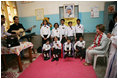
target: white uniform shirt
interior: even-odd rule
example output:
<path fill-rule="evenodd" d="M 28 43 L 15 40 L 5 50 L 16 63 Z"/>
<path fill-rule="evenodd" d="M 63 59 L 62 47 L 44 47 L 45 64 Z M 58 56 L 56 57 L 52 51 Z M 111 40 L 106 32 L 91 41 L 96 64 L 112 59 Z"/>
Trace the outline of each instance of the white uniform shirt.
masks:
<path fill-rule="evenodd" d="M 48 35 L 47 38 L 49 38 L 50 34 L 50 28 L 47 24 L 46 26 L 44 25 L 43 25 L 40 30 L 41 37 L 44 38 L 44 35 Z"/>
<path fill-rule="evenodd" d="M 57 49 L 61 49 L 61 42 L 59 41 L 55 42 L 54 40 L 53 42 L 53 48 Z M 59 46 L 58 47 L 58 45 L 59 45 Z"/>
<path fill-rule="evenodd" d="M 111 34 L 114 34 L 112 35 L 117 36 L 117 23 L 115 23 L 114 27 Z"/>
<path fill-rule="evenodd" d="M 60 31 L 61 29 L 61 34 L 65 36 L 66 32 L 66 30 L 67 26 L 63 24 L 62 26 L 62 23 L 59 27 Z"/>
<path fill-rule="evenodd" d="M 71 36 L 75 36 L 75 27 L 73 26 L 69 27 L 71 26 L 68 26 L 66 32 L 66 36 L 69 36 L 67 37 Z"/>
<path fill-rule="evenodd" d="M 77 41 L 74 46 L 75 51 L 76 50 L 76 46 L 78 46 L 84 48 L 85 48 L 85 41 L 79 42 L 81 41 Z"/>
<path fill-rule="evenodd" d="M 69 43 L 69 45 L 66 41 L 64 44 L 64 49 L 66 52 L 68 47 L 69 49 L 70 51 L 71 49 L 72 43 Z"/>
<path fill-rule="evenodd" d="M 116 48 L 117 46 L 117 22 L 114 26 L 114 29 L 113 27 L 112 34 L 115 35 L 110 37 L 112 38 L 110 38 L 112 42 L 115 46 Z"/>
<path fill-rule="evenodd" d="M 10 33 L 6 32 L 4 26 L 2 24 L 1 29 L 1 37 L 4 37 L 4 35 L 9 35 L 7 36 L 12 35 Z"/>
<path fill-rule="evenodd" d="M 51 36 L 54 38 L 56 36 L 60 38 L 61 41 L 61 32 L 59 28 L 56 29 L 54 28 L 53 27 Z"/>
<path fill-rule="evenodd" d="M 47 50 L 45 51 L 50 50 L 51 47 L 50 44 L 43 44 L 43 49 Z"/>
<path fill-rule="evenodd" d="M 84 26 L 81 24 L 78 25 L 78 23 L 75 27 L 75 32 L 78 33 L 83 33 L 84 31 Z"/>

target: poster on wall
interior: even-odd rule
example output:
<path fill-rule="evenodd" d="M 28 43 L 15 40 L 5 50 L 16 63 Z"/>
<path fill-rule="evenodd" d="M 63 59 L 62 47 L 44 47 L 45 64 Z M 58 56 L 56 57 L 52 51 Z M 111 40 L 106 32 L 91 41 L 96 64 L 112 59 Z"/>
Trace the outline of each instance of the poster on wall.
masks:
<path fill-rule="evenodd" d="M 36 20 L 43 20 L 44 18 L 44 9 L 42 8 L 38 9 L 35 10 Z"/>
<path fill-rule="evenodd" d="M 65 18 L 65 23 L 63 23 L 67 26 L 68 26 L 68 22 L 72 21 L 70 22 L 72 22 L 72 26 L 74 26 L 78 23 L 76 22 L 77 18 Z"/>
<path fill-rule="evenodd" d="M 92 7 L 91 10 L 91 18 L 94 18 L 99 17 L 99 11 L 98 7 Z"/>
<path fill-rule="evenodd" d="M 74 18 L 74 4 L 65 4 L 64 7 L 64 18 Z"/>
<path fill-rule="evenodd" d="M 115 11 L 115 5 L 109 5 L 108 8 L 108 13 L 114 13 Z"/>

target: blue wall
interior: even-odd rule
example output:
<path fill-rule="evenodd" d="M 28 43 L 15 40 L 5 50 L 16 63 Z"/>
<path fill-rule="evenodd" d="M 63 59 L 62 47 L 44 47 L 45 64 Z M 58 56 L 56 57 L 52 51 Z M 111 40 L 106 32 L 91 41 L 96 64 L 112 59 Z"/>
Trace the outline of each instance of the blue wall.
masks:
<path fill-rule="evenodd" d="M 102 11 L 100 11 L 99 16 L 98 18 L 91 18 L 90 16 L 90 12 L 79 12 L 79 17 L 81 20 L 81 24 L 83 24 L 85 29 L 85 32 L 89 33 L 92 32 L 96 32 L 96 28 L 95 28 L 97 24 L 103 24 L 104 22 L 104 12 Z M 40 23 L 41 25 L 42 21 L 37 21 L 35 16 L 30 16 L 32 17 L 19 17 L 20 23 L 22 23 L 25 28 L 28 28 L 32 26 L 33 25 L 35 25 L 38 26 L 31 31 L 37 33 L 35 34 L 40 34 Z M 46 15 L 43 17 L 49 17 L 50 18 L 50 22 L 51 22 L 53 26 L 55 24 L 53 23 L 57 23 L 55 22 L 60 23 L 59 20 L 60 22 L 59 18 L 59 14 L 54 14 L 52 15 Z"/>

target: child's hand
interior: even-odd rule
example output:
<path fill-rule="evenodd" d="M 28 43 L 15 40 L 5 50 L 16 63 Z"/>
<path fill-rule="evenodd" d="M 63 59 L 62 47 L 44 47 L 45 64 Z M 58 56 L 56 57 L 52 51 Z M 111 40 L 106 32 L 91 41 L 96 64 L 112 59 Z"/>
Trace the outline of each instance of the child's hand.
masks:
<path fill-rule="evenodd" d="M 77 40 L 76 36 L 75 39 L 76 40 Z"/>
<path fill-rule="evenodd" d="M 66 39 L 67 41 L 67 37 L 65 37 Z"/>
<path fill-rule="evenodd" d="M 92 50 L 93 48 L 94 47 L 89 47 L 88 50 Z"/>
<path fill-rule="evenodd" d="M 44 38 L 45 41 L 47 38 Z"/>
<path fill-rule="evenodd" d="M 76 49 L 76 53 L 77 52 L 80 50 Z"/>

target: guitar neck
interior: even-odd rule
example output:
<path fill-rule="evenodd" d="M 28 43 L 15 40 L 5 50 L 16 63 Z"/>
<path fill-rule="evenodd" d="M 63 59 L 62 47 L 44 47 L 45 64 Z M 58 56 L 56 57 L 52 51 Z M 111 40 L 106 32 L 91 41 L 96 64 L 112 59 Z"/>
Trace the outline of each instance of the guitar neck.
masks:
<path fill-rule="evenodd" d="M 24 31 L 25 32 L 31 29 L 37 27 L 35 25 L 31 27 Z"/>

